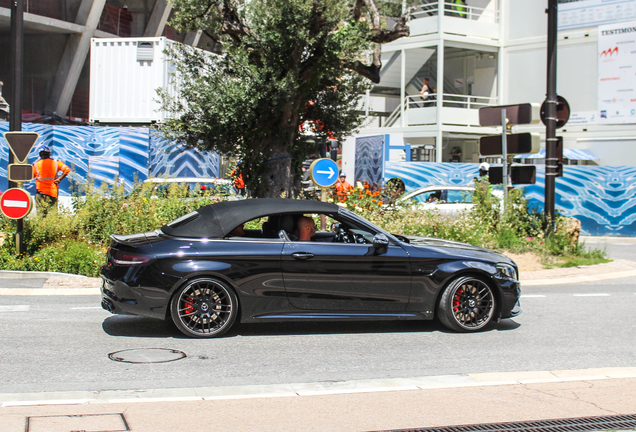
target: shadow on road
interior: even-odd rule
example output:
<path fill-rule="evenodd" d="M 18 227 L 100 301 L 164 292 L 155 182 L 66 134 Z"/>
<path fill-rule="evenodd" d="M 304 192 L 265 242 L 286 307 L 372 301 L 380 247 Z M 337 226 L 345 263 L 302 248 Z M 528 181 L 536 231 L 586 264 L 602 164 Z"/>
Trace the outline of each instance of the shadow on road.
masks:
<path fill-rule="evenodd" d="M 411 320 L 407 321 L 360 321 L 322 322 L 318 321 L 304 322 L 280 322 L 237 324 L 223 337 L 232 337 L 241 336 L 245 337 L 262 336 L 334 334 L 397 333 L 431 333 L 435 332 L 448 333 L 455 333 L 443 326 L 436 320 L 429 321 Z M 106 318 L 102 324 L 103 331 L 112 336 L 160 338 L 188 338 L 177 329 L 172 322 L 136 316 L 117 315 Z M 508 319 L 490 326 L 486 331 L 507 331 L 517 329 L 521 325 Z"/>
<path fill-rule="evenodd" d="M 123 315 L 115 315 L 107 318 L 103 321 L 102 326 L 104 332 L 112 336 L 135 337 L 160 338 L 172 337 L 173 338 L 187 338 L 174 325 L 171 321 L 166 321 L 144 317 Z"/>

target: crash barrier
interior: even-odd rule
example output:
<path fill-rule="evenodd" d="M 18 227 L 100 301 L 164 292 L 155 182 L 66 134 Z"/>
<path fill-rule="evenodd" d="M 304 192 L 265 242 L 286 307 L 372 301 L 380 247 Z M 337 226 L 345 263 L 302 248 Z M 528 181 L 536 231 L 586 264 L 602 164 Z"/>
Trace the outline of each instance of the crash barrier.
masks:
<path fill-rule="evenodd" d="M 22 131 L 39 133 L 39 137 L 28 158 L 28 163 L 34 163 L 39 157 L 37 149 L 40 145 L 48 145 L 52 150 L 52 157 L 60 160 L 73 169 L 71 174 L 60 183 L 60 197 L 69 196 L 76 190 L 78 185 L 90 179 L 99 187 L 103 183 L 113 186 L 118 180 L 129 192 L 136 181 L 142 181 L 150 177 L 185 177 L 212 178 L 219 177 L 219 156 L 213 152 L 201 152 L 189 149 L 167 139 L 158 131 L 151 128 L 75 126 L 63 126 L 28 123 L 22 123 Z M 0 122 L 0 192 L 8 189 L 7 170 L 9 147 L 1 134 L 9 130 L 9 122 Z M 23 184 L 30 194 L 35 194 L 35 180 Z"/>
<path fill-rule="evenodd" d="M 564 165 L 563 170 L 563 177 L 556 178 L 555 202 L 557 211 L 566 216 L 581 220 L 582 234 L 610 236 L 636 236 L 636 187 L 636 166 L 614 166 Z M 477 177 L 479 164 L 471 163 L 391 162 L 387 162 L 385 168 L 385 180 L 399 176 L 404 182 L 407 192 L 428 185 L 468 185 Z M 542 212 L 544 205 L 545 165 L 536 165 L 536 183 L 532 185 L 522 185 L 516 186 L 523 188 L 531 206 Z"/>

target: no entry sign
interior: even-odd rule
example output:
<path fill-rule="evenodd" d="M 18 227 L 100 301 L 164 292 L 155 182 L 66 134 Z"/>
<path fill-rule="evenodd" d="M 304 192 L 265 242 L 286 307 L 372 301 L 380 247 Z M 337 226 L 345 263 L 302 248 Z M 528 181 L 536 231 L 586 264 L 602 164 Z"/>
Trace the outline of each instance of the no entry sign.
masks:
<path fill-rule="evenodd" d="M 17 188 L 13 188 L 5 191 L 0 200 L 0 209 L 5 216 L 12 219 L 20 219 L 28 215 L 32 208 L 32 200 L 30 195 L 25 190 Z"/>

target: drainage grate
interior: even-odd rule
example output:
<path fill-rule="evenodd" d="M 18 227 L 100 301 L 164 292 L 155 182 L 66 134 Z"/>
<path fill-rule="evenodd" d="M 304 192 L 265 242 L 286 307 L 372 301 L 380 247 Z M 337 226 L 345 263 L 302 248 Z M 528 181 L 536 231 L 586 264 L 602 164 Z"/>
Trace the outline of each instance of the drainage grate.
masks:
<path fill-rule="evenodd" d="M 631 429 L 636 428 L 636 415 L 614 415 L 612 416 L 605 416 L 561 419 L 517 422 L 482 424 L 452 426 L 429 428 L 403 429 L 382 432 L 573 432 L 586 431 L 619 430 Z"/>
<path fill-rule="evenodd" d="M 186 357 L 185 353 L 181 351 L 173 349 L 153 348 L 148 348 L 144 349 L 131 349 L 123 350 L 111 353 L 108 355 L 111 360 L 129 363 L 158 363 L 175 361 Z"/>

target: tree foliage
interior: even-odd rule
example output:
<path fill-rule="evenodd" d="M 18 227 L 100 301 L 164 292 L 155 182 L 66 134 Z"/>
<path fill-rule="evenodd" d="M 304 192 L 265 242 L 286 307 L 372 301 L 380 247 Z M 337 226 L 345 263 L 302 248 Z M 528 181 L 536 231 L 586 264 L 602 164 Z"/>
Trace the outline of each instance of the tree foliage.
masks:
<path fill-rule="evenodd" d="M 171 0 L 175 11 L 171 24 L 182 32 L 203 30 L 212 42 L 214 54 L 180 45 L 173 53 L 178 70 L 180 93 L 173 99 L 167 92 L 161 95 L 166 108 L 175 114 L 175 118 L 165 123 L 164 130 L 190 147 L 217 151 L 241 160 L 237 170 L 243 174 L 248 189 L 260 197 L 294 196 L 302 161 L 313 149 L 301 136 L 302 125 L 313 125 L 320 137 L 330 133 L 341 139 L 358 129 L 362 119 L 358 107 L 360 96 L 369 87 L 369 81 L 379 82 L 380 60 L 380 44 L 408 35 L 404 17 L 397 19 L 394 27 L 388 29 L 380 11 L 395 11 L 395 5 L 382 3 L 379 10 L 373 0 L 210 0 Z"/>

